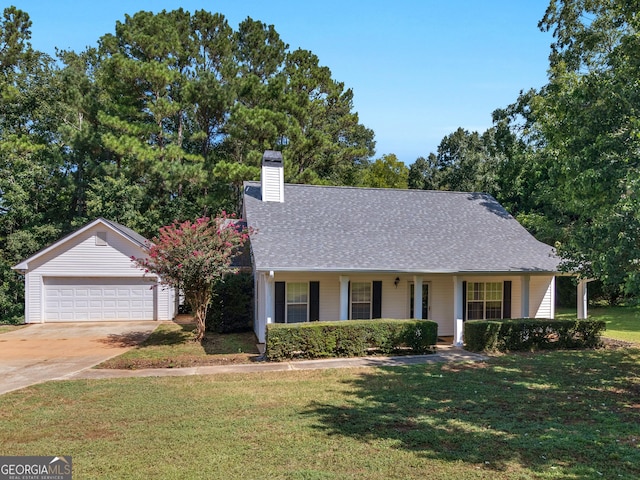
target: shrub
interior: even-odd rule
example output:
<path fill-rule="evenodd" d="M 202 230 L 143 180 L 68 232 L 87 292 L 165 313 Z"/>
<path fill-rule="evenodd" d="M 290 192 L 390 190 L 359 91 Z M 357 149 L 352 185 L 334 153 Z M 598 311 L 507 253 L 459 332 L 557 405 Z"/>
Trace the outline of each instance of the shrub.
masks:
<path fill-rule="evenodd" d="M 207 312 L 206 325 L 207 330 L 219 333 L 231 333 L 249 331 L 253 328 L 253 275 L 249 272 L 241 272 L 234 275 L 228 275 L 221 281 L 216 284 L 210 307 Z"/>
<path fill-rule="evenodd" d="M 18 325 L 23 324 L 25 323 L 25 319 L 24 314 L 16 314 L 16 315 L 3 318 L 0 318 L 0 325 Z"/>
<path fill-rule="evenodd" d="M 426 320 L 360 320 L 329 322 L 319 322 L 296 324 L 267 324 L 266 355 L 269 360 L 276 361 L 293 358 L 353 357 L 376 353 L 388 354 L 393 352 L 408 351 L 412 353 L 423 353 L 432 352 L 437 341 L 437 323 Z"/>
<path fill-rule="evenodd" d="M 464 333 L 465 346 L 468 351 L 530 351 L 550 349 L 581 348 L 594 348 L 600 345 L 602 332 L 606 329 L 606 323 L 602 320 L 570 320 L 530 319 L 508 319 L 504 320 L 477 320 L 465 322 Z"/>

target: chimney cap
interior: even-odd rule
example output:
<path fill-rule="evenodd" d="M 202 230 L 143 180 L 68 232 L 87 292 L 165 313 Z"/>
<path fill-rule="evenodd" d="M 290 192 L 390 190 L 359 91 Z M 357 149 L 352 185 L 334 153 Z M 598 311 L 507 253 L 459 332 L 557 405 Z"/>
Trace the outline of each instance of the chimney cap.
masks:
<path fill-rule="evenodd" d="M 264 166 L 283 167 L 283 160 L 282 153 L 279 151 L 270 150 L 266 150 L 263 155 L 262 160 L 262 165 Z"/>

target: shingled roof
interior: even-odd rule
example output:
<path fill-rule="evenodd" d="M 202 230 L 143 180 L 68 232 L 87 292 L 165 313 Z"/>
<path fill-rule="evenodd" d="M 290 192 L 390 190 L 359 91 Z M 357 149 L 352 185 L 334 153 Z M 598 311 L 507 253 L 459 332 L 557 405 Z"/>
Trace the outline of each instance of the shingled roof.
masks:
<path fill-rule="evenodd" d="M 538 241 L 530 234 L 490 195 L 475 193 L 299 185 L 285 184 L 284 203 L 261 201 L 260 182 L 244 182 L 244 198 L 246 221 L 256 232 L 251 241 L 255 266 L 258 271 L 297 271 L 455 273 L 514 272 L 557 272 L 559 261 L 551 247 Z"/>

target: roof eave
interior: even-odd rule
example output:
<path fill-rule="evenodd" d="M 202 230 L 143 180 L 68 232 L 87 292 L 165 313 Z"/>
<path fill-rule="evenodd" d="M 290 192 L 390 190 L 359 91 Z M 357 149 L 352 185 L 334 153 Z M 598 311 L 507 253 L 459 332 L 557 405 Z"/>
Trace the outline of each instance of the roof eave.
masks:
<path fill-rule="evenodd" d="M 117 227 L 111 222 L 101 217 L 99 217 L 77 230 L 66 235 L 50 245 L 40 250 L 21 262 L 11 267 L 11 269 L 24 274 L 29 271 L 29 264 L 35 260 L 48 253 L 100 223 L 104 225 L 110 229 L 123 237 L 141 248 L 146 248 L 146 246 L 130 236 Z"/>
<path fill-rule="evenodd" d="M 256 268 L 256 272 L 286 272 L 291 273 L 295 272 L 330 273 L 351 273 L 374 274 L 403 274 L 426 275 L 430 274 L 469 275 L 500 275 L 517 274 L 540 275 L 560 275 L 564 273 L 556 270 L 538 269 L 521 269 L 499 270 L 470 270 L 436 269 L 423 270 L 419 269 L 377 269 L 347 268 L 313 268 L 279 267 L 275 266 L 273 267 L 260 267 Z"/>

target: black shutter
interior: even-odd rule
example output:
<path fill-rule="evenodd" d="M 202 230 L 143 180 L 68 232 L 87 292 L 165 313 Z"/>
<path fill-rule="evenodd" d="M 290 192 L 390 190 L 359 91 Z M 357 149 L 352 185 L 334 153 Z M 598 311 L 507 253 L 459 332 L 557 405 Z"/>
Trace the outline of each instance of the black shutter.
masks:
<path fill-rule="evenodd" d="M 285 282 L 275 282 L 275 323 L 285 323 L 285 310 L 286 306 L 285 297 Z"/>
<path fill-rule="evenodd" d="M 381 308 L 382 286 L 382 281 L 373 281 L 372 302 L 372 318 L 377 319 L 381 318 Z"/>
<path fill-rule="evenodd" d="M 504 281 L 503 292 L 503 313 L 502 317 L 506 319 L 511 319 L 511 308 L 512 286 L 512 281 Z"/>
<path fill-rule="evenodd" d="M 467 287 L 467 282 L 463 280 L 462 285 L 462 317 L 463 321 L 466 321 L 466 307 Z"/>
<path fill-rule="evenodd" d="M 309 321 L 319 321 L 319 281 L 311 281 L 309 288 Z"/>

